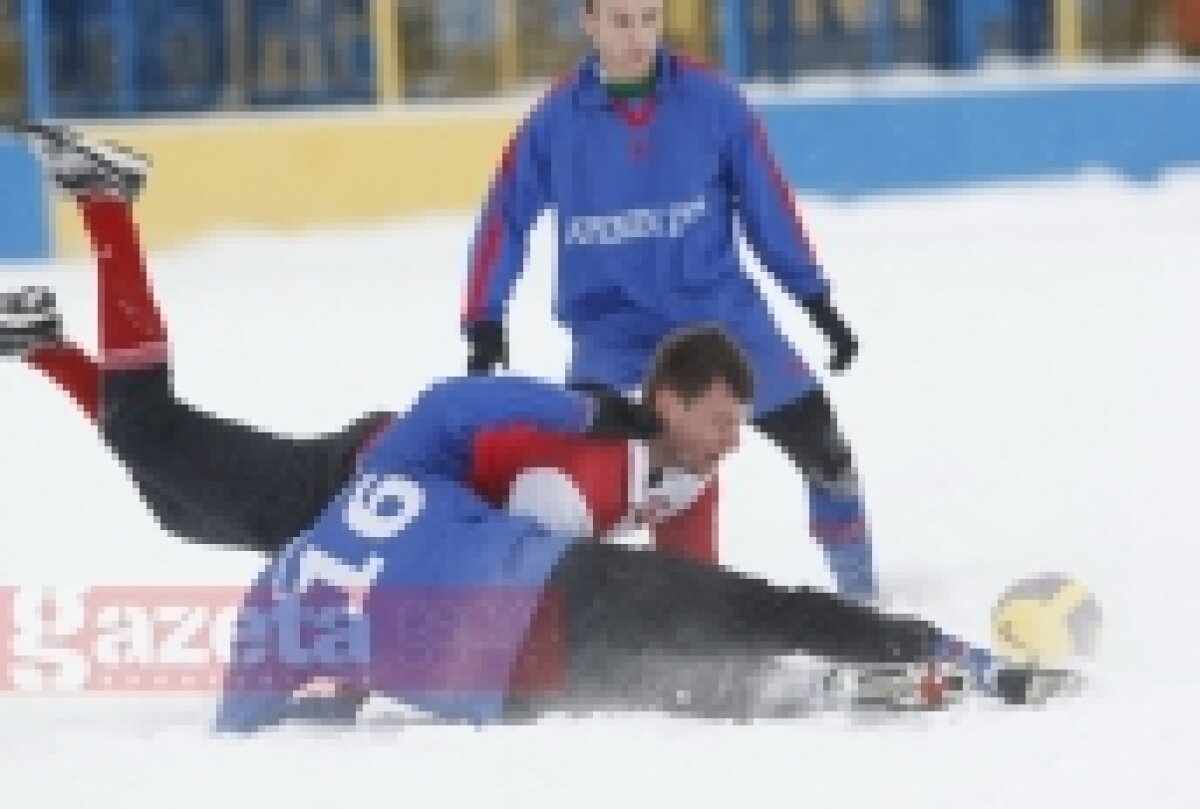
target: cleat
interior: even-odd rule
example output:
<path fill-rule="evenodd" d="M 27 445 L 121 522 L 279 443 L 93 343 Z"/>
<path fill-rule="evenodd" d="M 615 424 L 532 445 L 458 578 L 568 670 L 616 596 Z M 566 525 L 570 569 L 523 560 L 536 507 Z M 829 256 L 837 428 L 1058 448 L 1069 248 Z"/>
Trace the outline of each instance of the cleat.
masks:
<path fill-rule="evenodd" d="M 331 694 L 319 694 L 307 693 L 294 696 L 280 718 L 283 722 L 319 725 L 330 727 L 350 727 L 356 724 L 360 711 L 367 701 L 369 696 L 366 691 L 351 687 L 340 686 Z"/>
<path fill-rule="evenodd" d="M 1008 705 L 1041 705 L 1054 698 L 1078 694 L 1083 688 L 1084 678 L 1079 672 L 1057 669 L 1043 669 L 1031 666 L 1010 666 L 996 671 L 993 679 L 992 694 Z"/>
<path fill-rule="evenodd" d="M 860 710 L 904 711 L 925 711 L 940 710 L 962 701 L 966 692 L 969 678 L 966 672 L 953 661 L 931 660 L 904 664 L 877 664 L 842 668 L 833 673 L 837 684 L 830 686 L 845 699 L 850 708 Z"/>
<path fill-rule="evenodd" d="M 73 196 L 98 193 L 119 197 L 131 202 L 137 198 L 145 184 L 150 166 L 148 158 L 118 144 L 105 141 L 93 141 L 64 126 L 48 124 L 23 123 L 11 126 L 12 130 L 28 139 L 38 152 L 51 177 L 60 188 Z"/>
<path fill-rule="evenodd" d="M 62 344 L 62 320 L 57 308 L 54 291 L 45 287 L 26 287 L 19 290 L 10 292 L 0 292 L 0 357 L 21 357 L 38 348 Z"/>

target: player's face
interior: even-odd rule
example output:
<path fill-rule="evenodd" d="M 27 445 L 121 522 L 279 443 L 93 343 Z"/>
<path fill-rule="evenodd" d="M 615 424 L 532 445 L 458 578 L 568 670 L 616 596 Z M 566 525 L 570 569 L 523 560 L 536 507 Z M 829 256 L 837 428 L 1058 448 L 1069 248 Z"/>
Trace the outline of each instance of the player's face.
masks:
<path fill-rule="evenodd" d="M 651 72 L 657 48 L 662 37 L 664 24 L 664 0 L 593 0 L 591 13 L 584 9 L 582 16 L 582 25 L 599 55 L 601 63 L 609 77 L 616 80 L 637 80 L 647 77 Z"/>
<path fill-rule="evenodd" d="M 664 425 L 662 438 L 664 458 L 671 464 L 695 475 L 707 475 L 714 471 L 719 461 L 738 446 L 741 429 L 748 416 L 748 405 L 742 403 L 726 382 L 720 381 L 713 384 L 705 394 L 689 401 L 667 388 L 657 390 L 654 407 Z"/>

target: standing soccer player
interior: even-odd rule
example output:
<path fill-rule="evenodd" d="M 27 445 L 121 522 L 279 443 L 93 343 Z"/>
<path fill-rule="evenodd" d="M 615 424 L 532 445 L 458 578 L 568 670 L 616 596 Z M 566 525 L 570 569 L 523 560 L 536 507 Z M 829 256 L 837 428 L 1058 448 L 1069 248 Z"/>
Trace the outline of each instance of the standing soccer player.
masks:
<path fill-rule="evenodd" d="M 749 353 L 759 385 L 754 404 L 754 425 L 783 450 L 807 480 L 811 528 L 842 594 L 867 598 L 877 593 L 866 513 L 852 456 L 818 380 L 784 337 L 739 257 L 736 222 L 767 269 L 833 344 L 832 372 L 845 371 L 857 353 L 857 341 L 834 307 L 791 191 L 769 150 L 762 126 L 732 83 L 663 46 L 663 0 L 585 0 L 581 19 L 595 50 L 539 103 L 509 143 L 482 214 L 473 247 L 463 323 L 471 348 L 470 371 L 483 374 L 509 362 L 504 317 L 508 299 L 525 261 L 528 234 L 542 210 L 551 205 L 558 210 L 558 262 L 556 316 L 572 333 L 571 383 L 598 382 L 625 390 L 637 387 L 662 337 L 688 323 L 718 323 Z"/>

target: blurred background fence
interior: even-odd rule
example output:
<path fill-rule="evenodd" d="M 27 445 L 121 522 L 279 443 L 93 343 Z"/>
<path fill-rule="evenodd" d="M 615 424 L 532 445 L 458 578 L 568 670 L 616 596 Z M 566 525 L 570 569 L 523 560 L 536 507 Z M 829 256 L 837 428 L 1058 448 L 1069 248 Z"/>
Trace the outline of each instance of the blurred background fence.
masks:
<path fill-rule="evenodd" d="M 484 97 L 541 84 L 568 68 L 586 48 L 578 26 L 579 0 L 0 0 L 0 114 L 45 117 L 123 117 L 172 112 Z M 897 69 L 965 71 L 996 63 L 1042 63 L 1200 57 L 1200 0 L 668 0 L 668 38 L 685 52 L 716 62 L 740 79 L 785 82 L 821 74 L 882 73 Z"/>

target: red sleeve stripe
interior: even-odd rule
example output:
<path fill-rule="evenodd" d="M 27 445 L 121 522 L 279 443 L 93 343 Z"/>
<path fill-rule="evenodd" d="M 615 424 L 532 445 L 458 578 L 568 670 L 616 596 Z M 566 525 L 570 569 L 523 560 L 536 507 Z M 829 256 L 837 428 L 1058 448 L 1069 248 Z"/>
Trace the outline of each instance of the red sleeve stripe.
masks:
<path fill-rule="evenodd" d="M 501 253 L 504 241 L 503 214 L 503 186 L 512 181 L 515 161 L 514 155 L 519 132 L 506 144 L 487 213 L 487 220 L 481 232 L 472 263 L 468 296 L 464 312 L 464 319 L 469 323 L 486 317 L 489 291 Z"/>

